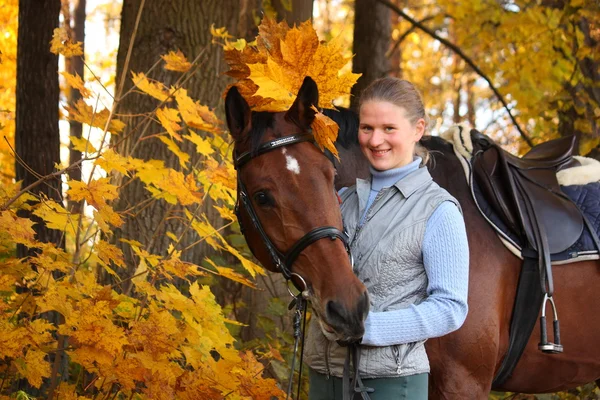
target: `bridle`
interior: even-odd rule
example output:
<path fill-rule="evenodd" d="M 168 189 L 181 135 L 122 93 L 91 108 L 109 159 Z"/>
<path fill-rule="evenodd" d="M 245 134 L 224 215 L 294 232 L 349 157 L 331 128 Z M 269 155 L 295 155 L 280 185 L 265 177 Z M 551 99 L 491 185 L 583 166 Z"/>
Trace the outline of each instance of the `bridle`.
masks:
<path fill-rule="evenodd" d="M 244 232 L 240 215 L 240 204 L 242 205 L 250 218 L 254 227 L 258 232 L 271 257 L 273 263 L 279 272 L 281 272 L 287 281 L 291 280 L 294 276 L 298 277 L 299 275 L 292 272 L 292 266 L 295 261 L 302 251 L 315 242 L 324 238 L 330 238 L 331 240 L 340 239 L 344 245 L 349 255 L 350 253 L 347 235 L 343 232 L 336 228 L 331 226 L 325 226 L 314 228 L 299 239 L 285 252 L 279 250 L 268 236 L 265 231 L 250 200 L 246 187 L 242 181 L 240 171 L 243 166 L 251 160 L 273 150 L 278 148 L 295 144 L 314 140 L 311 132 L 301 132 L 303 133 L 283 137 L 269 141 L 260 145 L 257 150 L 244 152 L 240 155 L 235 157 L 234 167 L 238 172 L 237 177 L 238 199 L 235 207 L 235 211 L 242 233 Z M 302 292 L 309 289 L 307 287 L 295 287 Z M 306 285 L 304 279 L 300 279 Z"/>
<path fill-rule="evenodd" d="M 295 341 L 287 394 L 288 399 L 292 391 L 293 375 L 295 368 L 295 362 L 299 339 L 305 335 L 300 330 L 302 316 L 304 313 L 304 329 L 306 320 L 306 302 L 309 297 L 309 289 L 306 282 L 302 276 L 292 271 L 293 264 L 299 255 L 309 246 L 320 239 L 327 238 L 333 240 L 340 239 L 352 261 L 347 235 L 335 227 L 329 226 L 318 227 L 311 230 L 299 239 L 285 252 L 278 249 L 266 233 L 250 200 L 246 187 L 241 178 L 241 168 L 252 159 L 278 148 L 304 142 L 314 142 L 312 132 L 304 132 L 288 136 L 269 141 L 260 145 L 257 150 L 245 152 L 239 155 L 234 155 L 235 159 L 234 166 L 237 171 L 237 182 L 238 198 L 236 203 L 235 210 L 242 234 L 244 233 L 240 211 L 240 204 L 243 206 L 269 253 L 273 263 L 279 272 L 281 272 L 289 286 L 290 280 L 299 291 L 296 296 L 289 290 L 293 298 L 288 309 L 295 308 L 294 327 L 294 333 Z M 300 390 L 300 386 L 302 367 L 299 368 L 298 391 Z M 303 284 L 300 288 L 292 278 L 294 277 Z M 303 345 L 300 359 L 302 364 Z"/>

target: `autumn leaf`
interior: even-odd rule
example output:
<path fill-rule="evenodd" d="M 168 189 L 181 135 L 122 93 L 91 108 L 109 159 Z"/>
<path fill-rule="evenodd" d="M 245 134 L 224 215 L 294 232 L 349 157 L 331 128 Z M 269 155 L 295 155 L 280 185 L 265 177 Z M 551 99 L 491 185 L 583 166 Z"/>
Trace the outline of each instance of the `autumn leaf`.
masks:
<path fill-rule="evenodd" d="M 55 28 L 53 32 L 53 37 L 50 43 L 51 45 L 50 51 L 55 54 L 60 54 L 67 58 L 75 56 L 83 56 L 82 46 L 82 42 L 72 42 L 65 28 L 61 27 L 62 28 Z"/>
<path fill-rule="evenodd" d="M 90 90 L 85 87 L 85 84 L 82 79 L 78 74 L 72 75 L 65 71 L 60 73 L 65 79 L 68 86 L 75 89 L 79 90 L 82 97 L 87 98 L 91 97 L 92 93 Z"/>
<path fill-rule="evenodd" d="M 181 135 L 176 132 L 182 129 L 179 123 L 181 119 L 177 110 L 166 107 L 156 110 L 157 119 L 158 118 L 161 124 L 166 130 L 169 135 L 179 141 L 182 141 Z"/>
<path fill-rule="evenodd" d="M 218 273 L 220 275 L 226 278 L 252 288 L 256 289 L 257 287 L 253 282 L 242 275 L 234 271 L 233 269 L 216 265 L 212 260 L 206 257 L 204 260 L 214 268 Z"/>
<path fill-rule="evenodd" d="M 342 72 L 351 59 L 343 56 L 342 40 L 334 37 L 329 43 L 319 41 L 315 31 L 309 20 L 297 27 L 291 28 L 284 22 L 278 23 L 266 16 L 260 24 L 256 47 L 245 46 L 242 50 L 230 49 L 225 50 L 225 58 L 231 69 L 226 73 L 238 80 L 236 86 L 254 111 L 268 111 L 275 112 L 287 110 L 293 103 L 296 94 L 306 76 L 312 77 L 319 90 L 319 108 L 333 108 L 333 100 L 348 93 L 360 75 L 349 71 Z"/>
<path fill-rule="evenodd" d="M 78 214 L 72 214 L 65 209 L 62 205 L 51 199 L 43 199 L 43 201 L 36 205 L 33 214 L 41 218 L 45 221 L 47 228 L 65 231 L 75 236 L 80 215 Z"/>
<path fill-rule="evenodd" d="M 106 205 L 107 201 L 114 200 L 118 195 L 118 188 L 114 185 L 110 183 L 110 177 L 93 180 L 87 183 L 81 181 L 73 180 L 67 181 L 70 188 L 67 192 L 67 194 L 72 200 L 77 201 L 84 200 L 98 210 Z"/>
<path fill-rule="evenodd" d="M 132 79 L 135 86 L 143 92 L 161 101 L 165 101 L 169 98 L 171 93 L 168 91 L 162 83 L 147 78 L 145 74 L 143 73 L 136 74 L 135 72 L 132 72 Z"/>
<path fill-rule="evenodd" d="M 14 365 L 21 375 L 25 377 L 31 385 L 37 388 L 40 388 L 43 378 L 49 378 L 51 370 L 49 362 L 45 360 L 47 354 L 39 350 L 30 348 L 24 358 L 20 358 L 14 361 Z"/>
<path fill-rule="evenodd" d="M 99 240 L 96 244 L 96 249 L 98 256 L 102 262 L 108 265 L 112 263 L 120 267 L 125 268 L 125 264 L 122 251 L 117 247 L 103 240 Z"/>
<path fill-rule="evenodd" d="M 127 158 L 122 156 L 111 149 L 106 149 L 101 154 L 100 158 L 96 159 L 95 164 L 99 166 L 103 169 L 108 173 L 115 171 L 122 173 L 123 175 L 127 175 L 129 171 L 135 169 L 131 164 Z"/>
<path fill-rule="evenodd" d="M 83 153 L 95 153 L 98 151 L 97 150 L 87 139 L 74 136 L 69 136 L 69 139 L 73 145 L 74 149 Z"/>
<path fill-rule="evenodd" d="M 101 111 L 95 112 L 91 106 L 87 105 L 83 99 L 81 99 L 73 106 L 75 107 L 65 106 L 65 108 L 69 114 L 69 119 L 77 121 L 104 130 L 106 126 L 110 113 L 108 109 L 102 109 Z M 122 121 L 112 118 L 107 128 L 110 133 L 114 134 L 118 134 L 124 129 L 125 125 Z"/>
<path fill-rule="evenodd" d="M 168 149 L 179 158 L 180 163 L 182 166 L 186 166 L 190 158 L 189 154 L 181 150 L 175 142 L 169 138 L 164 136 L 158 136 L 158 139 L 165 144 L 166 144 Z"/>
<path fill-rule="evenodd" d="M 194 132 L 190 132 L 189 135 L 184 136 L 184 138 L 190 141 L 196 145 L 196 151 L 200 154 L 205 156 L 209 156 L 214 153 L 214 149 L 212 147 L 210 142 Z"/>
<path fill-rule="evenodd" d="M 339 128 L 336 122 L 320 112 L 316 107 L 312 106 L 312 108 L 315 112 L 315 118 L 311 126 L 315 140 L 321 150 L 327 149 L 339 160 L 339 155 L 334 143 L 337 139 Z"/>
<path fill-rule="evenodd" d="M 12 241 L 14 243 L 19 243 L 31 247 L 36 247 L 35 232 L 32 227 L 34 223 L 32 220 L 19 217 L 10 210 L 0 211 L 0 244 L 8 240 Z"/>
<path fill-rule="evenodd" d="M 186 58 L 180 50 L 176 51 L 178 52 L 171 51 L 166 55 L 162 55 L 161 57 L 166 63 L 164 67 L 165 69 L 175 71 L 182 72 L 186 72 L 190 69 L 192 65 Z"/>
<path fill-rule="evenodd" d="M 185 89 L 180 89 L 175 93 L 175 97 L 181 116 L 187 125 L 208 132 L 218 132 L 222 129 L 221 126 L 223 124 L 207 106 L 202 105 L 196 102 L 189 97 Z"/>

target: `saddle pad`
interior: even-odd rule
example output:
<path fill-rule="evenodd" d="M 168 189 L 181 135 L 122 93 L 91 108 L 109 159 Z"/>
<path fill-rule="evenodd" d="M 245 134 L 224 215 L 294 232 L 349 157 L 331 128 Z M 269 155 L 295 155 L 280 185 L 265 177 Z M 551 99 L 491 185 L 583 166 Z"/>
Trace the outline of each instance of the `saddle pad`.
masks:
<path fill-rule="evenodd" d="M 596 182 L 583 185 L 560 186 L 562 191 L 574 202 L 591 223 L 597 234 L 600 234 L 600 182 Z M 473 197 L 480 211 L 497 232 L 508 249 L 519 257 L 523 258 L 522 254 L 523 244 L 513 233 L 508 230 L 506 226 L 487 202 L 475 181 L 471 177 L 470 184 Z M 554 264 L 559 264 L 600 258 L 592 237 L 587 226 L 584 226 L 584 229 L 580 237 L 571 247 L 564 251 L 559 253 L 551 254 L 551 259 Z M 555 227 L 560 230 L 560 225 Z"/>

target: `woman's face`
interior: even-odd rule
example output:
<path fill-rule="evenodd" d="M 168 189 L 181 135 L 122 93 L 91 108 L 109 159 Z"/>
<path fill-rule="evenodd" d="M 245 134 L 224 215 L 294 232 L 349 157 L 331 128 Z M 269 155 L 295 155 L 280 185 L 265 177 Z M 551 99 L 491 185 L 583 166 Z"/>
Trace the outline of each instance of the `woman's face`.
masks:
<path fill-rule="evenodd" d="M 362 152 L 367 158 L 373 168 L 382 171 L 400 167 L 408 164 L 413 161 L 415 145 L 423 135 L 425 127 L 425 119 L 418 119 L 414 125 L 407 119 L 405 109 L 386 101 L 372 100 L 362 104 L 360 111 L 359 133 L 358 137 Z"/>

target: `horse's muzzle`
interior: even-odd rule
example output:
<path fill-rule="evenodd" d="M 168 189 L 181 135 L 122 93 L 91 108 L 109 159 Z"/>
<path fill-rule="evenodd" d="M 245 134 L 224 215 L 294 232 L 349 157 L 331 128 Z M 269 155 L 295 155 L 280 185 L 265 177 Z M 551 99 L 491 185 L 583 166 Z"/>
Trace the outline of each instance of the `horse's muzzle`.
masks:
<path fill-rule="evenodd" d="M 334 332 L 337 340 L 350 343 L 360 340 L 364 334 L 364 322 L 369 310 L 369 300 L 367 292 L 365 290 L 360 296 L 354 307 L 350 309 L 338 301 L 334 300 L 328 301 L 325 307 L 325 322 Z"/>

